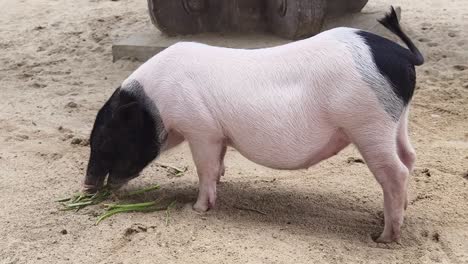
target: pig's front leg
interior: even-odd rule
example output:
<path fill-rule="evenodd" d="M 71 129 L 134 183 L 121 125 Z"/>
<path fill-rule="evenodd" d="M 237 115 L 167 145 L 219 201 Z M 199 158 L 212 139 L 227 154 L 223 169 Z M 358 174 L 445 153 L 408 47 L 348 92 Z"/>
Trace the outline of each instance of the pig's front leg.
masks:
<path fill-rule="evenodd" d="M 221 176 L 224 176 L 225 172 L 224 158 L 227 150 L 227 146 L 225 145 L 223 145 L 220 156 L 220 167 L 219 174 L 217 179 L 217 183 L 221 182 L 220 181 Z"/>
<path fill-rule="evenodd" d="M 224 147 L 221 140 L 193 140 L 189 142 L 194 162 L 196 166 L 199 179 L 199 191 L 197 200 L 193 207 L 193 209 L 199 212 L 204 212 L 215 206 L 216 196 L 216 185 L 222 170 L 221 156 Z"/>

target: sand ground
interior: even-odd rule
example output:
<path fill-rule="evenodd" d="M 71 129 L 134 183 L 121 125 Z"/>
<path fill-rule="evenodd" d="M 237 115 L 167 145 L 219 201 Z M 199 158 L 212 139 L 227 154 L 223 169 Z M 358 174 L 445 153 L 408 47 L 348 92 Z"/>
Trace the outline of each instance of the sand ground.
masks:
<path fill-rule="evenodd" d="M 374 243 L 370 236 L 382 230 L 382 196 L 380 188 L 364 164 L 346 161 L 351 157 L 359 158 L 359 153 L 351 146 L 338 155 L 308 170 L 296 171 L 274 171 L 253 164 L 231 149 L 226 156 L 227 174 L 221 181 L 217 209 L 205 214 L 198 214 L 189 209 L 197 194 L 197 179 L 187 146 L 182 146 L 160 157 L 162 162 L 189 167 L 189 171 L 181 178 L 172 178 L 154 164 L 148 167 L 141 177 L 131 182 L 127 190 L 159 182 L 162 189 L 139 199 L 144 200 L 162 197 L 167 201 L 177 199 L 177 204 L 167 225 L 165 212 L 123 214 L 112 217 L 98 226 L 92 225 L 102 208 L 94 207 L 76 213 L 59 211 L 55 199 L 79 190 L 88 157 L 89 147 L 84 144 L 71 144 L 88 137 L 96 112 L 120 82 L 141 63 L 129 59 L 111 63 L 111 40 L 150 26 L 145 1 L 75 0 L 0 0 L 0 263 L 468 263 L 468 0 L 451 0 L 393 1 L 371 0 L 365 10 L 371 11 L 390 4 L 402 6 L 404 24 L 425 55 L 427 63 L 418 69 L 418 82 L 410 117 L 410 134 L 418 155 L 418 161 L 410 182 L 410 202 L 404 226 L 401 245 L 383 245 Z M 243 210 L 237 208 L 254 208 L 266 214 Z"/>

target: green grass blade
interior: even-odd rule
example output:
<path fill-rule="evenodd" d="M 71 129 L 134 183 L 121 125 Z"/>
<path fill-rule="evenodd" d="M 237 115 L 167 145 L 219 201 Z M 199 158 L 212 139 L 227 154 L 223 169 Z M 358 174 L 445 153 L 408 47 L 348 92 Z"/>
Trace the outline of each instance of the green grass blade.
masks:
<path fill-rule="evenodd" d="M 97 225 L 102 221 L 107 218 L 113 215 L 118 213 L 129 212 L 136 212 L 134 211 L 141 212 L 151 212 L 155 211 L 164 210 L 164 208 L 158 207 L 151 206 L 147 207 L 143 207 L 123 208 L 115 208 L 107 212 L 102 215 L 97 219 L 96 224 Z"/>
<path fill-rule="evenodd" d="M 169 222 L 170 213 L 170 209 L 171 209 L 175 206 L 176 202 L 176 200 L 175 200 L 169 204 L 166 209 L 166 226 L 168 226 Z"/>
<path fill-rule="evenodd" d="M 102 221 L 107 218 L 115 214 L 123 212 L 128 211 L 128 210 L 122 208 L 118 208 L 109 211 L 100 216 L 97 220 L 95 224 L 96 225 L 97 225 Z"/>
<path fill-rule="evenodd" d="M 108 207 L 108 209 L 123 208 L 129 208 L 127 209 L 143 207 L 148 207 L 156 205 L 157 201 L 151 201 L 153 202 L 149 202 L 130 204 L 105 204 L 106 207 Z"/>
<path fill-rule="evenodd" d="M 66 204 L 66 207 L 72 208 L 75 207 L 79 207 L 89 205 L 90 205 L 94 202 L 91 200 L 87 201 L 72 203 Z"/>
<path fill-rule="evenodd" d="M 68 197 L 70 198 L 64 198 L 56 200 L 55 202 L 63 203 L 64 202 L 69 201 L 73 198 Z"/>

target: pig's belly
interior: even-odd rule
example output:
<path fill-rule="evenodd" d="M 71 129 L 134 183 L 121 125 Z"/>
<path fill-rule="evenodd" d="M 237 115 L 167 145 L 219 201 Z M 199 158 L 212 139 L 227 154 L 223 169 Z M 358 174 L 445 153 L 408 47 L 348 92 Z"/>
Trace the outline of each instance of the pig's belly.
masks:
<path fill-rule="evenodd" d="M 335 155 L 344 148 L 349 145 L 350 141 L 341 129 L 335 128 L 336 129 L 324 128 L 322 130 L 306 132 L 293 135 L 289 133 L 269 131 L 269 132 L 245 136 L 241 138 L 233 137 L 228 139 L 228 144 L 234 148 L 242 155 L 248 159 L 258 164 L 275 169 L 291 170 L 308 168 L 313 165 L 323 160 Z"/>

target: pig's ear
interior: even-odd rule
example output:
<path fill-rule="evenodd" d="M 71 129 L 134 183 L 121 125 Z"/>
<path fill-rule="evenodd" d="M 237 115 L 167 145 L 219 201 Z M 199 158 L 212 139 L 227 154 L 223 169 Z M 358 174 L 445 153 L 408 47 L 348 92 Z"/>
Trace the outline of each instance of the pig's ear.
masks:
<path fill-rule="evenodd" d="M 123 123 L 129 125 L 127 124 L 140 125 L 142 122 L 142 114 L 143 114 L 142 110 L 137 102 L 132 102 L 118 107 L 114 116 L 114 118 L 116 118 Z"/>

